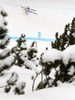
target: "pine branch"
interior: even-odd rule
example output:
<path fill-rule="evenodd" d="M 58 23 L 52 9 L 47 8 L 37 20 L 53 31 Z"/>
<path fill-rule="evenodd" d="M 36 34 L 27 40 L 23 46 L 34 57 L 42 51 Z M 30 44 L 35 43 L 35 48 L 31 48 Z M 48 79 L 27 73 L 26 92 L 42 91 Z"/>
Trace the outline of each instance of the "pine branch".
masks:
<path fill-rule="evenodd" d="M 5 86 L 0 86 L 0 88 L 3 88 L 10 85 L 3 85 Z"/>
<path fill-rule="evenodd" d="M 34 91 L 34 87 L 35 81 L 39 74 L 40 75 L 41 74 L 43 70 L 41 70 L 36 76 L 33 81 L 32 87 L 32 91 Z"/>

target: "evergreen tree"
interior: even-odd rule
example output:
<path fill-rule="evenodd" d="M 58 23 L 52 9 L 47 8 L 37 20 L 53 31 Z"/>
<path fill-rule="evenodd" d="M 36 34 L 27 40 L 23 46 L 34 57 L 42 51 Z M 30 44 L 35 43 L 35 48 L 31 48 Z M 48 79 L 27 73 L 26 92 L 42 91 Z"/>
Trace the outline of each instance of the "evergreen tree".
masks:
<path fill-rule="evenodd" d="M 7 93 L 9 93 L 12 88 L 14 88 L 14 93 L 20 95 L 25 93 L 24 90 L 24 89 L 26 85 L 26 83 L 22 81 L 22 82 L 17 83 L 18 79 L 18 74 L 16 72 L 12 72 L 11 76 L 7 81 L 7 85 L 3 86 L 0 87 L 0 88 L 4 88 L 4 92 Z"/>
<path fill-rule="evenodd" d="M 75 19 L 74 17 L 71 24 L 67 24 L 64 29 L 64 33 L 63 34 L 59 36 L 57 32 L 55 35 L 56 39 L 53 43 L 52 41 L 52 48 L 55 48 L 62 51 L 68 47 L 70 45 L 71 45 L 75 44 Z"/>
<path fill-rule="evenodd" d="M 38 52 L 37 49 L 37 42 L 35 41 L 33 41 L 29 49 L 28 50 L 27 55 L 28 53 L 28 59 L 30 60 L 36 57 L 36 53 Z"/>
<path fill-rule="evenodd" d="M 74 17 L 71 24 L 68 24 L 65 26 L 64 33 L 58 37 L 58 33 L 56 33 L 56 39 L 54 43 L 52 41 L 52 48 L 55 48 L 62 51 L 66 49 L 68 46 L 73 45 L 75 44 L 75 19 Z M 74 76 L 74 73 L 71 75 L 68 74 L 69 70 L 73 64 L 74 67 L 75 65 L 74 61 L 73 63 L 70 62 L 71 58 L 66 66 L 65 66 L 61 60 L 61 62 L 59 66 L 60 66 L 60 71 L 59 69 L 60 75 L 57 71 L 55 75 L 55 79 L 54 83 L 58 81 L 56 80 L 61 80 L 62 82 L 69 81 L 70 81 L 70 78 L 71 80 Z M 59 77 L 59 78 L 58 79 L 58 77 Z"/>
<path fill-rule="evenodd" d="M 38 53 L 37 48 L 37 42 L 35 41 L 33 41 L 31 45 L 27 50 L 27 53 L 26 51 L 24 58 L 23 56 L 24 62 L 25 67 L 32 70 L 32 69 L 35 70 L 36 70 L 36 66 L 38 66 L 37 51 Z M 23 54 L 24 54 L 24 53 L 23 52 Z"/>
<path fill-rule="evenodd" d="M 15 53 L 16 61 L 16 65 L 20 66 L 21 67 L 22 66 L 24 62 L 21 57 L 21 52 L 25 50 L 26 51 L 27 50 L 26 43 L 25 35 L 23 34 L 21 34 L 21 37 L 15 42 L 17 42 L 17 46 L 13 47 L 11 51 L 13 52 L 11 53 Z"/>
<path fill-rule="evenodd" d="M 6 34 L 7 30 L 6 25 L 7 27 L 7 23 L 5 19 L 5 18 L 7 15 L 7 13 L 2 9 L 0 9 L 0 50 L 1 48 L 0 53 L 0 75 L 1 75 L 3 71 L 11 67 L 11 66 L 14 62 L 15 60 L 14 56 L 10 54 L 10 50 L 5 48 L 8 46 L 6 45 L 8 44 L 10 39 L 8 35 Z"/>
<path fill-rule="evenodd" d="M 36 63 L 37 58 L 37 54 L 36 56 L 37 50 L 37 42 L 33 41 L 30 47 L 28 49 L 26 46 L 26 42 L 25 35 L 23 34 L 21 34 L 21 36 L 17 41 L 17 46 L 13 47 L 12 49 L 12 53 L 15 53 L 16 60 L 16 64 L 21 67 L 24 66 L 26 67 L 24 68 L 31 69 L 36 69 L 35 66 L 37 66 L 37 61 Z"/>
<path fill-rule="evenodd" d="M 25 93 L 24 89 L 26 85 L 26 83 L 22 81 L 23 82 L 19 82 L 14 89 L 14 93 L 20 95 Z"/>
<path fill-rule="evenodd" d="M 73 55 L 71 51 L 71 47 L 73 49 L 75 49 L 75 17 L 72 21 L 72 23 L 65 26 L 64 32 L 63 34 L 59 36 L 57 32 L 55 35 L 56 39 L 55 42 L 52 42 L 52 49 L 48 50 L 47 48 L 45 52 L 41 54 L 40 61 L 41 66 L 42 64 L 42 71 L 40 72 L 42 75 L 43 78 L 43 74 L 46 78 L 42 79 L 42 81 L 38 84 L 37 89 L 40 89 L 54 86 L 58 86 L 58 82 L 60 81 L 61 83 L 68 82 L 68 83 L 73 82 L 75 78 L 74 79 L 75 75 L 75 63 L 74 58 L 72 62 L 72 59 Z M 63 53 L 66 52 L 64 56 L 68 55 L 66 56 L 70 57 L 66 59 L 69 59 L 65 65 L 66 60 L 65 62 L 64 59 L 65 61 L 65 56 L 63 59 Z M 55 70 L 54 77 L 54 79 L 51 77 L 50 76 L 52 70 Z M 70 49 L 70 54 L 68 53 L 69 51 Z M 53 59 L 53 55 L 55 55 L 54 57 Z M 71 71 L 72 68 L 72 73 Z M 35 81 L 35 78 L 34 79 Z"/>

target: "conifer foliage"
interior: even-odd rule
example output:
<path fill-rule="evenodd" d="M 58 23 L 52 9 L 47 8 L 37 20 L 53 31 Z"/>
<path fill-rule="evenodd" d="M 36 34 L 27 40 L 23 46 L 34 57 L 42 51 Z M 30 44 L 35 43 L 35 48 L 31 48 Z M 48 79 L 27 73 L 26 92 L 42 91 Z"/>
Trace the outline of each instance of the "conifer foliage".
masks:
<path fill-rule="evenodd" d="M 64 29 L 64 33 L 63 34 L 59 36 L 57 32 L 55 35 L 56 39 L 53 43 L 52 41 L 52 48 L 55 48 L 62 51 L 68 47 L 70 45 L 71 45 L 75 44 L 75 19 L 74 17 L 71 24 L 67 24 Z"/>
<path fill-rule="evenodd" d="M 24 52 L 22 52 L 22 56 L 21 57 L 24 62 L 24 64 L 25 68 L 29 69 L 37 71 L 36 70 L 37 65 L 38 67 L 37 58 L 37 51 L 38 53 L 37 48 L 37 42 L 35 41 L 34 40 L 29 48 L 26 48 L 28 49 Z"/>
<path fill-rule="evenodd" d="M 18 83 L 16 82 L 18 81 L 18 74 L 16 72 L 14 72 L 11 74 L 11 77 L 7 80 L 7 85 L 4 86 L 3 87 L 5 87 L 4 90 L 5 93 L 9 93 L 13 86 L 14 87 L 14 94 L 18 94 L 19 96 L 20 94 L 24 94 L 25 92 L 24 92 L 24 89 L 26 85 L 26 83 L 22 81 Z M 14 87 L 15 86 L 15 87 Z"/>
<path fill-rule="evenodd" d="M 17 45 L 14 47 L 13 47 L 11 51 L 13 52 L 11 53 L 15 53 L 16 61 L 16 63 L 15 64 L 21 67 L 22 66 L 24 62 L 21 58 L 21 53 L 24 49 L 25 52 L 27 50 L 26 43 L 25 35 L 23 34 L 21 34 L 21 36 L 17 41 L 16 39 Z"/>
<path fill-rule="evenodd" d="M 56 39 L 54 43 L 52 41 L 52 48 L 55 48 L 64 52 L 66 48 L 66 52 L 67 51 L 67 47 L 68 47 L 75 44 L 75 19 L 74 17 L 71 24 L 67 24 L 65 27 L 64 32 L 62 35 L 58 36 L 58 33 L 56 33 Z M 60 68 L 59 66 L 59 71 L 56 72 L 55 77 L 55 81 L 54 82 L 58 81 L 56 80 L 60 80 L 62 82 L 68 81 L 67 82 L 69 81 L 70 83 L 72 81 L 75 74 L 75 71 L 72 72 L 74 73 L 70 74 L 69 74 L 70 72 L 69 73 L 69 69 L 70 71 L 73 66 L 73 71 L 75 68 L 75 62 L 71 62 L 71 57 L 68 62 L 69 63 L 65 65 L 61 59 L 61 63 L 59 64 Z M 60 75 L 59 73 L 60 71 Z"/>
<path fill-rule="evenodd" d="M 7 23 L 5 19 L 5 18 L 7 15 L 7 13 L 3 10 L 5 9 L 0 9 L 0 75 L 2 75 L 2 73 L 4 70 L 9 69 L 14 62 L 15 60 L 14 56 L 10 54 L 10 50 L 5 48 L 7 47 L 7 43 L 8 44 L 10 39 L 8 35 L 6 34 L 7 30 L 6 25 L 7 27 Z"/>
<path fill-rule="evenodd" d="M 27 47 L 26 44 L 25 34 L 21 34 L 21 36 L 17 41 L 17 45 L 14 47 L 13 47 L 11 51 L 13 51 L 11 52 L 15 54 L 16 61 L 16 65 L 21 66 L 19 67 L 26 66 L 24 67 L 28 69 L 32 69 L 36 70 L 37 63 L 36 58 L 37 60 L 37 54 L 36 56 L 37 50 L 37 42 L 35 41 L 33 41 L 31 45 L 29 46 L 31 47 Z"/>
<path fill-rule="evenodd" d="M 42 76 L 42 81 L 38 84 L 37 89 L 40 89 L 54 86 L 58 86 L 59 81 L 61 83 L 67 82 L 70 83 L 74 81 L 75 79 L 75 56 L 74 58 L 75 52 L 75 17 L 72 21 L 72 23 L 65 26 L 64 32 L 63 34 L 59 36 L 57 32 L 55 35 L 56 39 L 53 43 L 52 41 L 52 49 L 46 49 L 46 51 L 45 52 L 41 54 L 40 61 L 41 66 L 42 64 L 42 70 L 41 72 Z M 54 74 L 53 76 L 54 78 L 51 77 L 51 73 L 54 69 Z M 43 77 L 44 75 L 45 77 L 44 79 Z"/>

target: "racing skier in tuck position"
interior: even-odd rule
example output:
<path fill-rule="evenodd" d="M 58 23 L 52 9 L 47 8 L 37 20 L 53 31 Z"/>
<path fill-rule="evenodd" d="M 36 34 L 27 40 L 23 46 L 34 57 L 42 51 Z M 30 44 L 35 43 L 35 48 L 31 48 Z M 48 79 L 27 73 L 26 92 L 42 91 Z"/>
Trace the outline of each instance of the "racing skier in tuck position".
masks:
<path fill-rule="evenodd" d="M 27 6 L 25 9 L 26 16 L 27 14 L 28 16 L 28 13 L 30 9 L 31 8 Z"/>
<path fill-rule="evenodd" d="M 27 16 L 29 12 L 37 15 L 36 10 L 35 9 L 31 9 L 28 5 L 27 7 L 21 6 L 25 11 L 25 13 Z"/>

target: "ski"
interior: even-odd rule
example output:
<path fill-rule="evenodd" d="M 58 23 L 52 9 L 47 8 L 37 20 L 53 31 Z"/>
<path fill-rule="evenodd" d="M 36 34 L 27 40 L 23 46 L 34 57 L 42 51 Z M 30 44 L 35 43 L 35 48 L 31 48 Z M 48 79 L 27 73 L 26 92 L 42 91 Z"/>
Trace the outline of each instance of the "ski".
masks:
<path fill-rule="evenodd" d="M 30 11 L 29 12 L 37 15 L 37 13 Z"/>
<path fill-rule="evenodd" d="M 33 9 L 29 8 L 29 10 L 35 11 L 37 10 Z M 22 6 L 20 6 L 24 9 L 26 9 L 26 7 Z"/>
<path fill-rule="evenodd" d="M 35 9 L 31 9 L 31 8 L 28 10 L 37 11 Z"/>

